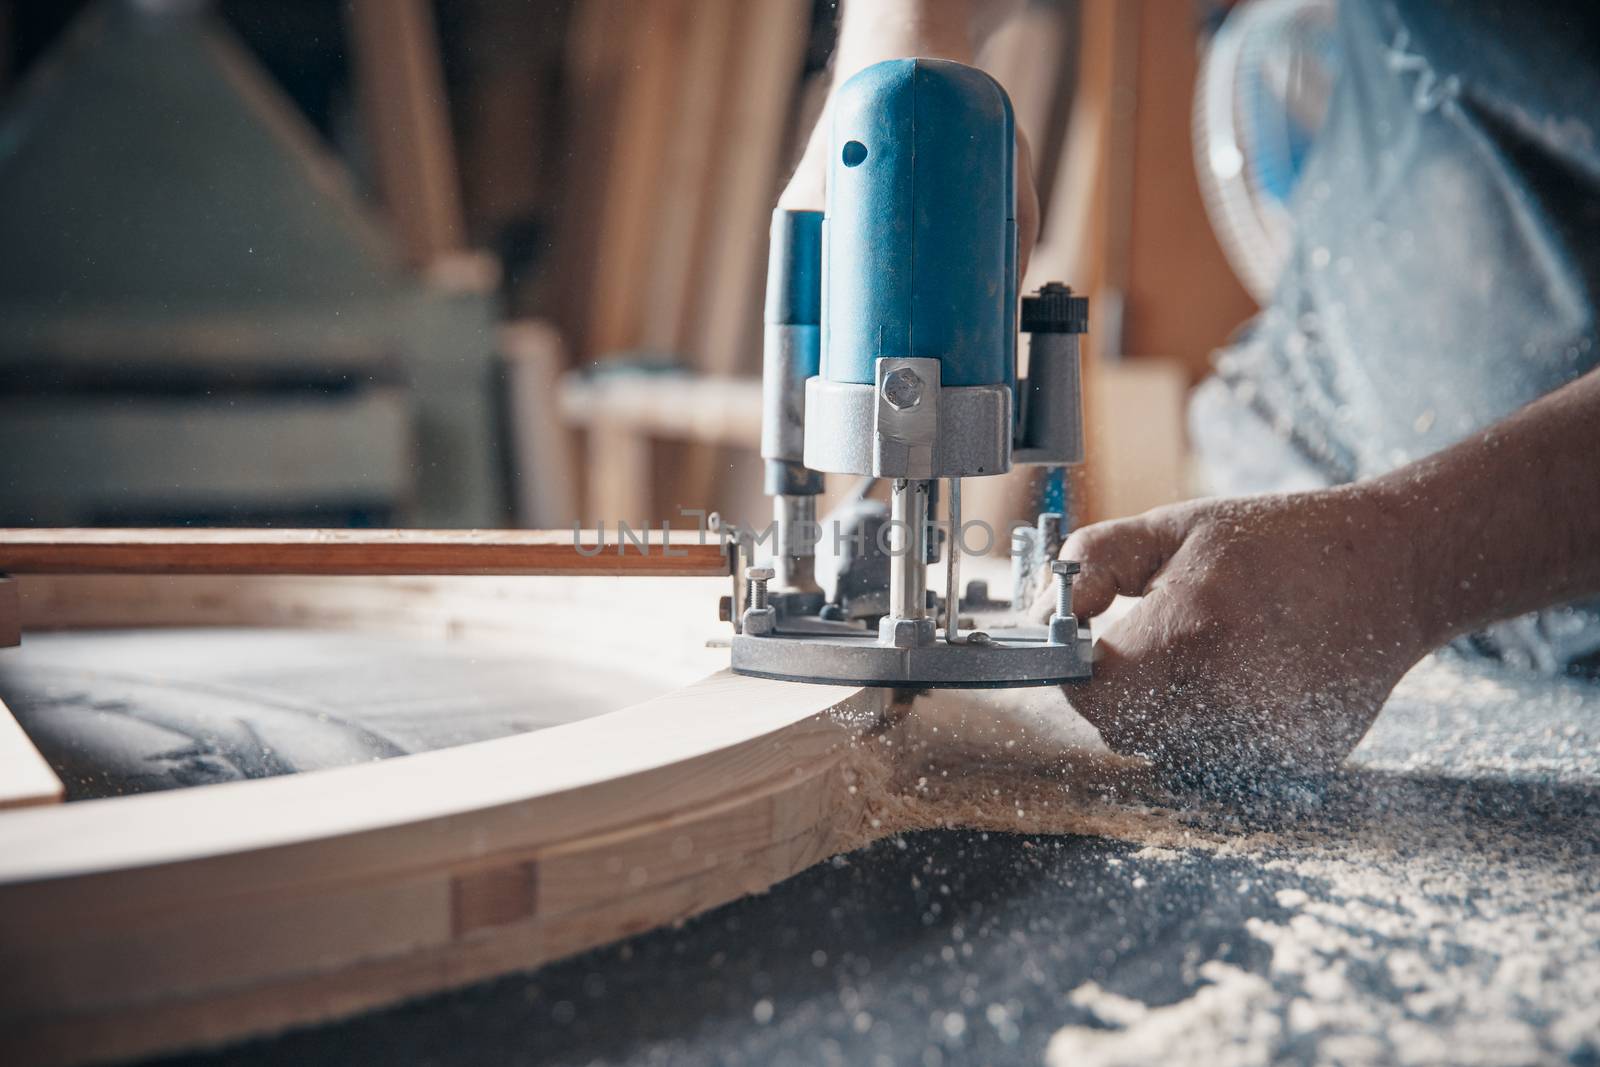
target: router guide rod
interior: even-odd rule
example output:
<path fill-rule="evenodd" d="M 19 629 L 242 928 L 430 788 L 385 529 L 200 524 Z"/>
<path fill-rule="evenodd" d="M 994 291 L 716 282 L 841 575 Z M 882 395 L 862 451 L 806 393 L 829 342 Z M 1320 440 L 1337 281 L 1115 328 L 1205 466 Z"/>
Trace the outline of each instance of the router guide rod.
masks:
<path fill-rule="evenodd" d="M 732 667 L 738 673 L 824 683 L 917 687 L 1005 687 L 1053 684 L 1088 677 L 1090 638 L 1064 601 L 1048 627 L 1026 625 L 1006 603 L 959 595 L 960 478 L 1004 475 L 1016 462 L 1056 465 L 1082 462 L 1079 339 L 1087 327 L 1087 301 L 1054 282 L 1021 301 L 1021 328 L 1030 335 L 1028 377 L 1017 377 L 1018 273 L 1015 204 L 1016 133 L 1011 105 L 1001 86 L 980 70 L 947 61 L 905 58 L 868 67 L 839 88 L 832 110 L 826 212 L 777 210 L 773 216 L 765 311 L 762 451 L 776 528 L 773 560 L 749 572 L 761 603 L 745 611 L 732 643 Z M 819 530 L 816 504 L 825 472 L 891 481 L 889 509 L 862 497 Z M 832 545 L 848 542 L 823 582 L 816 571 L 818 538 Z M 949 523 L 930 534 L 941 481 L 947 482 Z M 930 592 L 927 572 L 946 551 L 944 597 Z M 1026 552 L 1022 563 L 1030 579 L 1044 563 Z M 962 611 L 971 611 L 981 627 L 963 635 Z M 1070 593 L 1070 570 L 1056 577 Z"/>

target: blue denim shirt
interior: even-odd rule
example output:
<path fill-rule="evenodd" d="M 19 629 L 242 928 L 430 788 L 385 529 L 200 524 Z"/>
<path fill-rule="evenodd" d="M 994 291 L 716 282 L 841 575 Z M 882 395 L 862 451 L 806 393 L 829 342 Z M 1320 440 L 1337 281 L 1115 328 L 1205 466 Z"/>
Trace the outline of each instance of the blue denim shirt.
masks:
<path fill-rule="evenodd" d="M 1600 365 L 1595 313 L 1600 291 L 1600 5 L 1588 0 L 1343 0 L 1339 14 L 1340 75 L 1327 116 L 1291 200 L 1296 245 L 1272 303 L 1218 359 L 1218 376 L 1198 392 L 1190 417 L 1197 446 L 1220 491 L 1239 492 L 1328 485 L 1376 475 L 1456 442 Z M 1550 670 L 1573 669 L 1600 654 L 1600 604 L 1556 609 L 1501 625 L 1462 644 L 1478 652 Z"/>

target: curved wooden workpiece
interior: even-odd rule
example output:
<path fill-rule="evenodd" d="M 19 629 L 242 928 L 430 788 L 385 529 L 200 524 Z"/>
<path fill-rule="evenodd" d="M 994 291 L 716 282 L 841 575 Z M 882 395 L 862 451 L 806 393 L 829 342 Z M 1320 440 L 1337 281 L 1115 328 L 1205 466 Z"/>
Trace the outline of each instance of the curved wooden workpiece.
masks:
<path fill-rule="evenodd" d="M 830 856 L 914 826 L 958 824 L 1010 828 L 1067 797 L 1060 780 L 1024 800 L 994 752 L 1011 752 L 1015 735 L 982 737 L 992 715 L 935 735 L 971 741 L 972 753 L 938 747 L 946 776 L 884 691 L 778 683 L 717 673 L 666 696 L 591 719 L 497 740 L 335 770 L 0 814 L 0 1063 L 84 1063 L 199 1047 L 340 1016 L 523 969 L 697 913 L 768 886 Z M 593 619 L 617 620 L 616 589 L 637 593 L 635 624 L 612 632 L 632 636 L 641 657 L 661 654 L 663 677 L 727 655 L 702 648 L 708 627 L 684 626 L 684 618 L 706 617 L 721 582 L 709 579 L 335 579 L 88 577 L 23 579 L 25 627 L 230 624 L 349 626 L 519 642 L 569 640 Z M 1069 825 L 1091 831 L 1104 808 L 1080 773 L 1069 796 L 1095 813 Z M 601 641 L 572 643 L 575 658 L 616 662 L 618 645 Z M 971 784 L 968 797 L 927 799 L 929 778 L 936 788 Z"/>
<path fill-rule="evenodd" d="M 331 1017 L 524 968 L 695 913 L 771 884 L 861 840 L 860 809 L 843 782 L 849 745 L 878 719 L 877 692 L 763 682 L 722 673 L 667 696 L 597 718 L 499 740 L 318 773 L 4 813 L 0 829 L 0 1063 L 86 1062 L 196 1046 Z M 523 632 L 571 593 L 537 582 L 351 580 L 341 584 L 303 580 L 78 578 L 23 581 L 27 626 L 256 621 L 408 627 L 424 618 L 457 633 Z M 475 607 L 509 606 L 516 610 L 470 624 Z M 411 619 L 394 607 L 412 601 Z"/>
<path fill-rule="evenodd" d="M 510 738 L 333 771 L 12 813 L 0 821 L 0 1055 L 7 1063 L 80 1062 L 200 1045 L 346 1014 L 537 964 L 684 917 L 758 890 L 863 840 L 859 804 L 851 804 L 843 777 L 850 740 L 875 717 L 873 694 L 716 676 L 672 695 L 595 719 Z"/>

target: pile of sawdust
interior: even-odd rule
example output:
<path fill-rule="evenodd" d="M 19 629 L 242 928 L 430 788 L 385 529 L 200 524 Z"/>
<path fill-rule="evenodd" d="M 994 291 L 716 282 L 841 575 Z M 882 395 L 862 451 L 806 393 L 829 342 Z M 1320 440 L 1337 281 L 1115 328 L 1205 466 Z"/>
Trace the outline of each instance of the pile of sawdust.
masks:
<path fill-rule="evenodd" d="M 1431 660 L 1404 683 L 1378 726 L 1344 773 L 1311 785 L 1287 786 L 1249 798 L 1197 798 L 1166 793 L 1143 764 L 1113 756 L 1053 692 L 921 699 L 899 720 L 858 742 L 850 760 L 851 781 L 868 799 L 863 839 L 931 827 L 1101 835 L 1144 845 L 1141 856 L 1178 864 L 1220 855 L 1250 859 L 1297 887 L 1278 891 L 1279 914 L 1249 918 L 1247 931 L 1269 949 L 1270 966 L 1258 974 L 1220 960 L 1205 961 L 1187 998 L 1150 1006 L 1086 983 L 1075 990 L 1046 1056 L 1051 1064 L 1264 1064 L 1287 1056 L 1346 1062 L 1502 1063 L 1600 1058 L 1600 746 L 1591 741 L 1600 719 L 1600 690 L 1568 685 L 1533 686 Z"/>

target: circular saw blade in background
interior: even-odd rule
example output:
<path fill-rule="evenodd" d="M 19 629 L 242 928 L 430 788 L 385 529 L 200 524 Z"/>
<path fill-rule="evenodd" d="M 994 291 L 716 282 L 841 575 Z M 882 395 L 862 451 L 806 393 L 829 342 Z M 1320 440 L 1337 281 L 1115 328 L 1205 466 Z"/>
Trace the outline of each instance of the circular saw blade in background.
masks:
<path fill-rule="evenodd" d="M 1246 0 L 1228 14 L 1207 48 L 1194 96 L 1193 133 L 1196 167 L 1208 215 L 1234 271 L 1260 304 L 1270 300 L 1291 249 L 1292 223 L 1288 206 L 1311 145 L 1325 117 L 1339 65 L 1335 34 L 1336 0 Z"/>

